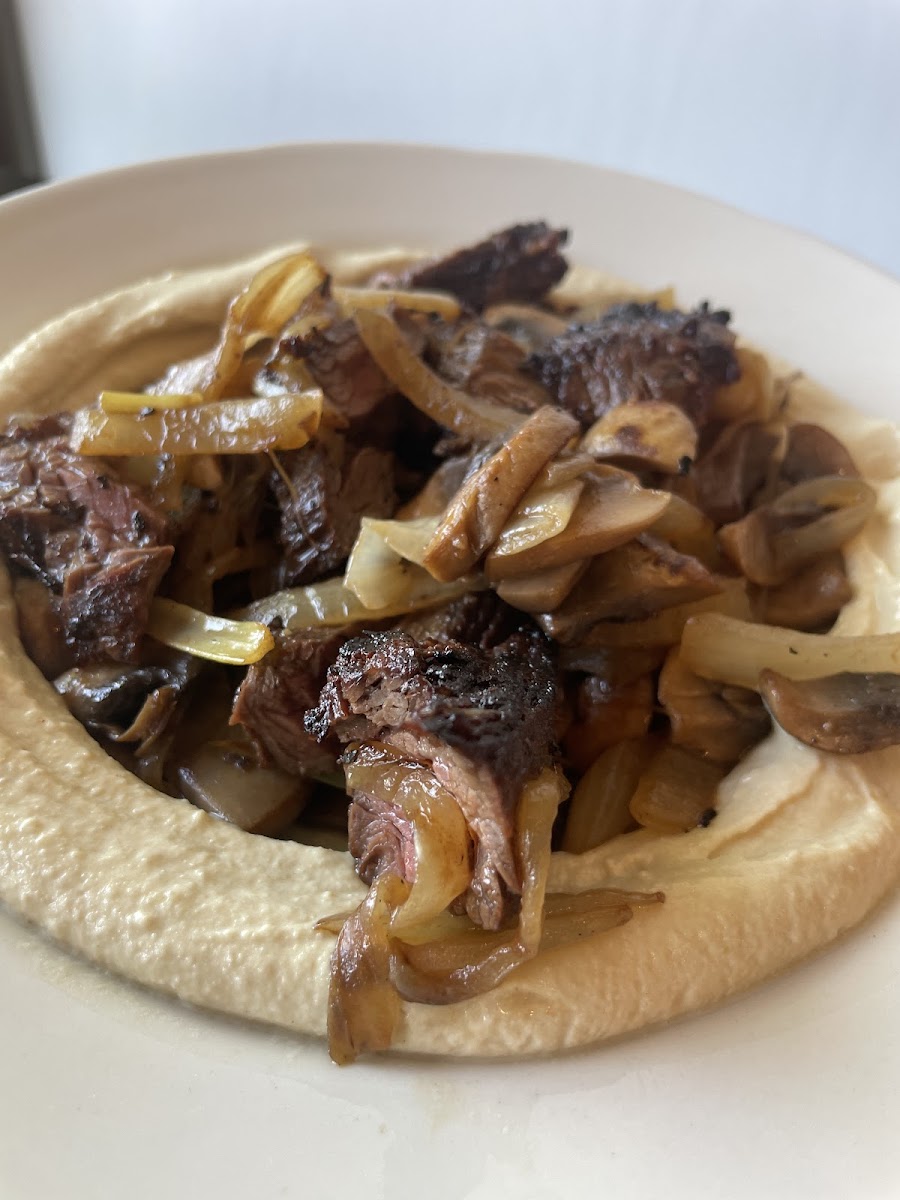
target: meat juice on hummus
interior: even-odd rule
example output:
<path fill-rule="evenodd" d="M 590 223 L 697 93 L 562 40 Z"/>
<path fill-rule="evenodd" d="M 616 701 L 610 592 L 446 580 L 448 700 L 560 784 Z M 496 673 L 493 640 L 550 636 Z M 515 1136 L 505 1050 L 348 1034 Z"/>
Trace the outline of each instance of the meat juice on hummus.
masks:
<path fill-rule="evenodd" d="M 0 547 L 4 551 L 0 737 L 0 897 L 59 940 L 118 972 L 196 1003 L 328 1038 L 337 1061 L 386 1047 L 463 1054 L 522 1054 L 581 1045 L 710 1004 L 786 966 L 859 922 L 900 874 L 894 775 L 900 766 L 898 451 L 894 428 L 858 417 L 810 382 L 735 341 L 725 311 L 676 309 L 672 295 L 644 296 L 564 260 L 565 234 L 538 223 L 516 227 L 441 260 L 400 253 L 331 256 L 298 247 L 225 268 L 157 279 L 101 299 L 46 326 L 0 361 Z"/>

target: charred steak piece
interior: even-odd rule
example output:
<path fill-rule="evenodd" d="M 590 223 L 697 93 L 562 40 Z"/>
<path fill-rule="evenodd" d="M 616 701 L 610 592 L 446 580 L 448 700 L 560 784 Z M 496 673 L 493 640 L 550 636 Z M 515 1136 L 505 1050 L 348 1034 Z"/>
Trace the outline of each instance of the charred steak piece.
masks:
<path fill-rule="evenodd" d="M 634 400 L 656 400 L 677 404 L 700 428 L 707 418 L 710 401 L 717 388 L 735 381 L 741 373 L 734 350 L 735 334 L 728 328 L 729 312 L 712 310 L 705 304 L 691 312 L 660 309 L 656 303 L 631 303 L 616 305 L 595 322 L 570 328 L 529 359 L 530 368 L 555 399 L 587 426 L 612 407 Z"/>
<path fill-rule="evenodd" d="M 476 646 L 484 650 L 493 649 L 513 634 L 534 627 L 524 613 L 507 604 L 492 590 L 478 592 L 470 592 L 444 605 L 410 614 L 397 623 L 397 628 L 417 640 L 457 641 Z"/>
<path fill-rule="evenodd" d="M 249 668 L 236 694 L 230 724 L 244 726 L 254 744 L 261 767 L 273 764 L 292 774 L 317 776 L 339 774 L 335 762 L 337 748 L 321 744 L 307 732 L 304 722 L 307 712 L 316 705 L 329 668 L 348 636 L 347 629 L 310 629 L 279 636 L 275 650 Z"/>
<path fill-rule="evenodd" d="M 12 425 L 0 439 L 0 549 L 13 569 L 40 581 L 53 597 L 46 616 L 57 624 L 73 664 L 102 660 L 135 661 L 148 622 L 150 603 L 172 558 L 166 519 L 145 500 L 139 489 L 121 480 L 113 467 L 103 460 L 76 455 L 69 447 L 64 421 L 50 422 L 46 418 L 30 426 Z"/>
<path fill-rule="evenodd" d="M 478 319 L 465 319 L 453 324 L 438 320 L 431 321 L 425 329 L 425 360 L 442 376 L 469 394 L 485 397 L 524 412 L 530 412 L 552 401 L 546 390 L 525 367 L 527 356 L 521 345 L 508 335 Z"/>
<path fill-rule="evenodd" d="M 521 885 L 512 845 L 515 811 L 522 787 L 549 761 L 556 696 L 555 672 L 545 639 L 538 635 L 517 634 L 489 652 L 459 641 L 417 640 L 399 631 L 365 634 L 346 642 L 329 672 L 319 705 L 307 716 L 307 727 L 319 740 L 335 734 L 342 743 L 379 740 L 430 766 L 437 780 L 453 795 L 462 810 L 475 846 L 475 870 L 465 901 L 468 914 L 483 928 L 496 929 L 502 923 L 507 896 L 519 894 Z M 363 813 L 353 814 L 354 845 L 370 844 L 375 835 L 362 835 Z M 366 798 L 358 802 L 374 821 L 381 815 Z M 375 867 L 370 853 L 365 857 L 369 871 Z"/>
<path fill-rule="evenodd" d="M 338 572 L 346 562 L 358 534 L 362 516 L 390 518 L 396 507 L 397 499 L 394 486 L 394 458 L 391 453 L 368 446 L 354 447 L 338 434 L 311 442 L 300 450 L 281 454 L 281 463 L 290 480 L 290 487 L 279 472 L 272 472 L 272 485 L 280 512 L 278 535 L 283 554 L 278 570 L 277 587 L 287 587 L 308 584 Z"/>
<path fill-rule="evenodd" d="M 304 385 L 296 377 L 295 365 L 302 362 L 331 404 L 352 427 L 366 419 L 395 389 L 366 349 L 351 318 L 343 317 L 330 293 L 329 281 L 303 303 L 293 324 L 276 345 L 263 371 L 263 379 L 268 387 L 285 390 L 297 390 Z"/>
<path fill-rule="evenodd" d="M 527 303 L 540 300 L 566 273 L 569 264 L 559 251 L 568 239 L 568 230 L 552 230 L 544 221 L 512 226 L 473 246 L 459 250 L 442 259 L 409 269 L 398 281 L 399 286 L 447 291 L 458 297 L 467 307 L 477 312 L 491 305 L 516 301 Z"/>

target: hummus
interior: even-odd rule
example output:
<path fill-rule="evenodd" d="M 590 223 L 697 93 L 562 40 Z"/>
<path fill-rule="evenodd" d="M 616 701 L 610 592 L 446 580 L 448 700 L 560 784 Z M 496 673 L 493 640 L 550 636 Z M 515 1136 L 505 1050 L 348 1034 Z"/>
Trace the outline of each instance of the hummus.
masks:
<path fill-rule="evenodd" d="M 816 752 L 778 730 L 741 762 L 721 787 L 718 817 L 709 827 L 678 836 L 630 832 L 582 856 L 554 855 L 550 890 L 571 891 L 607 886 L 666 893 L 664 905 L 637 909 L 629 924 L 580 943 L 543 953 L 484 996 L 447 1008 L 405 1004 L 394 1046 L 411 1051 L 482 1055 L 523 1054 L 579 1046 L 712 1004 L 789 965 L 859 922 L 900 878 L 900 747 L 848 759 Z M 68 711 L 20 646 L 8 576 L 0 578 L 0 899 L 63 944 L 118 973 L 196 1004 L 318 1036 L 325 1033 L 332 936 L 313 930 L 317 918 L 354 907 L 366 893 L 347 854 L 250 835 L 145 785 L 106 755 Z M 171 362 L 212 346 L 227 301 L 259 267 L 282 251 L 221 269 L 164 276 L 100 299 L 46 326 L 0 360 L 0 408 L 5 412 L 50 412 L 91 402 L 100 388 L 138 388 Z M 856 415 L 802 379 L 791 390 L 791 417 L 819 422 L 840 437 L 879 496 L 878 513 L 845 555 L 857 596 L 841 616 L 835 632 L 860 634 L 893 630 L 900 622 L 900 441 L 894 427 Z M 320 256 L 341 283 L 413 256 L 394 250 L 375 257 Z M 585 300 L 622 293 L 623 284 L 580 269 L 565 282 Z"/>

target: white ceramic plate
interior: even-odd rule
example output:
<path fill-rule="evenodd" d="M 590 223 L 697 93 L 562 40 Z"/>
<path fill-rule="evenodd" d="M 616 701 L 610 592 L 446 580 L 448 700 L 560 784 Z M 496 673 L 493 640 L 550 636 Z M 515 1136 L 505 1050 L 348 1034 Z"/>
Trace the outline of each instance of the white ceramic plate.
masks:
<path fill-rule="evenodd" d="M 900 906 L 896 899 L 839 946 L 723 1008 L 595 1050 L 546 1061 L 504 1064 L 390 1058 L 341 1070 L 330 1064 L 323 1045 L 195 1011 L 121 982 L 63 953 L 0 913 L 0 1195 L 6 1200 L 212 1198 L 223 1200 L 346 1196 L 455 1198 L 632 1197 L 855 1197 L 862 1200 L 900 1195 L 900 1151 L 895 1131 L 900 1072 Z M 298 238 L 345 245 L 451 246 L 518 219 L 541 216 L 574 229 L 573 257 L 651 286 L 674 282 L 687 302 L 708 297 L 733 309 L 738 330 L 800 365 L 865 411 L 895 415 L 900 392 L 900 285 L 822 244 L 684 192 L 594 168 L 540 159 L 409 147 L 348 145 L 291 147 L 149 165 L 50 187 L 0 204 L 0 351 L 41 321 L 92 295 L 171 267 L 211 263 Z"/>

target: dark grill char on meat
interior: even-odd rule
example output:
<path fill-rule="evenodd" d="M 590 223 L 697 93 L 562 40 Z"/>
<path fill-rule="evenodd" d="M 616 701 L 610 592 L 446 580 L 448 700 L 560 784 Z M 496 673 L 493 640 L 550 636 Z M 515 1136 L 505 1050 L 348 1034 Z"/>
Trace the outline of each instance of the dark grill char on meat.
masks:
<path fill-rule="evenodd" d="M 290 488 L 278 471 L 272 473 L 272 485 L 280 510 L 278 537 L 283 551 L 276 582 L 279 587 L 308 584 L 338 572 L 346 561 L 358 534 L 362 515 L 383 518 L 393 515 L 397 501 L 394 485 L 394 458 L 391 453 L 368 446 L 354 447 L 338 434 L 311 442 L 300 450 L 280 455 L 281 464 L 290 479 Z"/>
<path fill-rule="evenodd" d="M 172 558 L 165 519 L 143 499 L 138 489 L 122 481 L 112 466 L 102 460 L 80 456 L 69 449 L 66 420 L 44 420 L 30 426 L 13 425 L 0 440 L 0 547 L 13 568 L 40 581 L 53 594 L 47 617 L 57 625 L 68 656 L 73 663 L 110 659 L 135 662 L 149 617 L 149 605 Z"/>
<path fill-rule="evenodd" d="M 516 225 L 495 234 L 485 240 L 436 261 L 411 268 L 396 281 L 399 286 L 448 291 L 477 313 L 492 305 L 509 302 L 537 302 L 565 275 L 569 264 L 559 251 L 569 238 L 567 230 L 553 230 L 544 221 Z"/>
<path fill-rule="evenodd" d="M 497 928 L 503 919 L 506 893 L 518 894 L 520 882 L 512 847 L 515 808 L 523 785 L 548 762 L 556 696 L 555 671 L 547 642 L 539 635 L 516 635 L 489 652 L 457 641 L 417 640 L 399 631 L 366 634 L 346 642 L 330 670 L 318 707 L 307 716 L 307 729 L 321 740 L 333 733 L 344 743 L 378 740 L 431 767 L 438 781 L 451 792 L 460 806 L 475 844 L 475 871 L 465 904 L 471 918 L 484 928 Z M 362 845 L 361 814 L 356 814 L 357 844 Z M 374 820 L 380 816 L 366 801 L 360 802 Z"/>
<path fill-rule="evenodd" d="M 529 359 L 530 368 L 559 404 L 569 409 L 586 427 L 610 408 L 632 400 L 661 400 L 680 406 L 699 427 L 706 421 L 710 401 L 716 389 L 739 378 L 740 370 L 734 350 L 735 335 L 727 326 L 731 315 L 725 311 L 711 311 L 706 304 L 689 313 L 660 309 L 656 303 L 632 303 L 616 305 L 596 321 L 566 330 Z"/>

